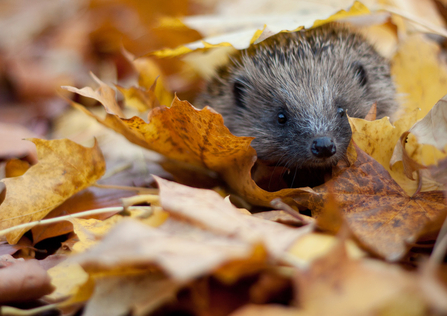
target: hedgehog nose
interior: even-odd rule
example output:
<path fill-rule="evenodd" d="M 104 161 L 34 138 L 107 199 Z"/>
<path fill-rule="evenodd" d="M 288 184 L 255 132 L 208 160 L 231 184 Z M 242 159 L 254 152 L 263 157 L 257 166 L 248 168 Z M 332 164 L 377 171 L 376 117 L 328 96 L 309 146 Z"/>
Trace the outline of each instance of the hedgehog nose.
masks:
<path fill-rule="evenodd" d="M 328 158 L 335 154 L 336 152 L 336 147 L 331 137 L 319 137 L 314 140 L 311 146 L 311 150 L 313 155 L 319 158 Z"/>

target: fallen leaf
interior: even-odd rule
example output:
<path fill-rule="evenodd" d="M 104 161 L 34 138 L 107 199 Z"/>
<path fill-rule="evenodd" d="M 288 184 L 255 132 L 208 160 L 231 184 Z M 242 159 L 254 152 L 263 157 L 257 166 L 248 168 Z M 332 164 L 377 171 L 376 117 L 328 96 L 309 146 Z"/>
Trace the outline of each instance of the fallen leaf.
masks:
<path fill-rule="evenodd" d="M 108 315 L 125 315 L 131 312 L 134 315 L 146 315 L 151 312 L 167 301 L 175 299 L 176 293 L 182 284 L 169 279 L 161 273 L 140 272 L 138 273 L 109 276 L 102 276 L 95 277 L 95 289 L 92 296 L 85 306 L 83 315 L 87 316 Z"/>
<path fill-rule="evenodd" d="M 402 135 L 399 141 L 396 145 L 393 155 L 390 161 L 391 168 L 396 162 L 401 161 L 403 162 L 404 173 L 409 179 L 414 180 L 413 173 L 422 169 L 426 168 L 424 165 L 420 164 L 411 158 L 405 148 L 405 145 L 407 141 L 407 138 L 410 132 L 406 132 L 402 134 Z"/>
<path fill-rule="evenodd" d="M 447 94 L 435 104 L 433 108 L 429 111 L 425 117 L 414 124 L 409 131 L 411 133 L 418 139 L 419 143 L 432 145 L 441 151 L 445 151 L 447 143 Z"/>
<path fill-rule="evenodd" d="M 51 278 L 51 283 L 55 290 L 54 292 L 46 296 L 46 299 L 53 301 L 57 301 L 68 297 L 75 294 L 79 289 L 83 285 L 88 281 L 88 274 L 77 264 L 66 260 L 53 267 L 48 270 L 48 274 Z"/>
<path fill-rule="evenodd" d="M 62 88 L 74 93 L 97 100 L 105 107 L 107 112 L 115 114 L 121 117 L 125 117 L 123 113 L 116 101 L 115 95 L 115 91 L 109 86 L 103 82 L 92 73 L 91 74 L 92 78 L 99 84 L 99 88 L 95 91 L 91 87 L 86 87 L 79 89 L 73 87 L 67 86 L 62 86 Z"/>
<path fill-rule="evenodd" d="M 72 105 L 104 125 L 123 135 L 131 142 L 147 149 L 155 151 L 163 155 L 170 160 L 174 161 L 184 170 L 200 170 L 200 174 L 205 177 L 210 170 L 221 176 L 234 191 L 251 203 L 266 206 L 270 206 L 270 201 L 277 197 L 286 198 L 294 195 L 297 191 L 293 189 L 287 189 L 272 193 L 260 188 L 251 177 L 251 170 L 256 160 L 255 150 L 250 146 L 251 137 L 237 137 L 230 133 L 228 128 L 224 126 L 222 116 L 207 106 L 201 110 L 196 109 L 188 102 L 175 98 L 170 108 L 162 107 L 154 108 L 149 114 L 149 122 L 147 123 L 139 117 L 133 117 L 129 119 L 122 119 L 112 113 L 106 113 L 106 118 L 102 119 L 95 115 L 79 104 L 73 102 Z"/>
<path fill-rule="evenodd" d="M 402 40 L 397 52 L 392 61 L 391 73 L 395 80 L 398 95 L 405 96 L 403 104 L 401 108 L 401 113 L 409 113 L 418 107 L 422 110 L 417 114 L 417 119 L 424 118 L 437 101 L 447 94 L 447 87 L 445 83 L 447 80 L 447 67 L 439 57 L 440 48 L 436 43 L 427 39 L 421 34 L 413 34 Z"/>
<path fill-rule="evenodd" d="M 231 11 L 231 31 L 217 30 L 216 28 L 224 26 L 229 29 L 228 16 L 221 16 L 217 18 L 203 17 L 191 17 L 185 18 L 180 22 L 189 27 L 202 31 L 206 36 L 204 39 L 172 49 L 164 49 L 153 52 L 152 54 L 158 57 L 172 57 L 186 54 L 199 49 L 203 49 L 232 46 L 237 49 L 245 49 L 251 44 L 259 42 L 273 35 L 283 31 L 297 31 L 304 27 L 308 28 L 320 26 L 327 23 L 350 17 L 362 15 L 369 13 L 369 11 L 364 5 L 357 1 L 353 3 L 350 1 L 334 6 L 309 5 L 312 8 L 303 8 L 304 3 L 297 3 L 295 8 L 288 4 L 286 15 L 271 14 L 272 8 L 267 9 L 260 18 L 255 16 L 247 18 L 245 14 L 237 20 L 236 18 L 236 23 L 243 24 L 236 27 L 234 20 L 235 11 Z M 168 26 L 175 23 L 178 24 L 179 20 L 165 19 L 163 25 Z M 246 13 L 246 10 L 240 11 L 236 10 L 236 12 Z M 226 20 L 226 24 L 221 24 L 222 20 Z M 250 12 L 254 8 L 250 4 Z M 298 12 L 292 12 L 293 8 Z M 233 31 L 236 29 L 240 31 Z M 217 35 L 214 33 L 221 33 Z"/>
<path fill-rule="evenodd" d="M 356 260 L 347 258 L 343 243 L 339 243 L 326 256 L 316 260 L 312 266 L 306 271 L 299 271 L 296 278 L 297 294 L 296 300 L 300 303 L 300 309 L 304 315 L 333 315 L 335 310 L 337 315 L 361 315 L 381 313 L 389 313 L 395 315 L 425 315 L 425 303 L 418 288 L 415 277 L 398 266 L 393 266 L 377 260 L 369 259 Z"/>
<path fill-rule="evenodd" d="M 66 139 L 47 141 L 39 139 L 31 139 L 36 145 L 39 161 L 35 166 L 32 166 L 23 176 L 1 180 L 5 183 L 7 193 L 4 201 L 0 206 L 0 229 L 5 229 L 17 225 L 41 219 L 73 194 L 89 186 L 101 177 L 105 170 L 105 164 L 102 154 L 96 145 L 92 148 L 86 148 Z M 6 234 L 7 239 L 10 244 L 15 244 L 28 229 L 19 229 Z"/>
<path fill-rule="evenodd" d="M 5 174 L 6 178 L 13 177 L 17 177 L 22 175 L 29 169 L 30 165 L 28 162 L 18 159 L 12 159 L 8 160 L 5 166 Z"/>
<path fill-rule="evenodd" d="M 158 264 L 171 278 L 180 281 L 185 281 L 212 271 L 225 262 L 237 259 L 250 259 L 254 250 L 254 246 L 237 240 L 232 240 L 206 234 L 197 237 L 201 240 L 193 240 L 175 236 L 140 223 L 136 220 L 126 219 L 117 224 L 105 237 L 102 241 L 88 251 L 75 256 L 72 260 L 80 264 L 86 271 L 91 272 L 135 267 L 142 268 L 148 268 Z"/>
<path fill-rule="evenodd" d="M 222 197 L 215 192 L 211 190 L 198 189 L 185 186 L 155 177 L 160 189 L 160 203 L 164 210 L 171 214 L 185 218 L 196 223 L 201 227 L 206 227 L 206 229 L 221 235 L 228 236 L 233 236 L 248 243 L 255 244 L 262 241 L 271 256 L 278 259 L 291 245 L 295 241 L 313 230 L 312 225 L 297 229 L 290 228 L 280 224 L 260 219 L 249 215 L 241 214 L 237 208 L 230 204 L 224 201 Z"/>
<path fill-rule="evenodd" d="M 404 256 L 409 248 L 409 243 L 415 242 L 424 232 L 425 227 L 431 223 L 437 223 L 440 228 L 447 212 L 447 208 L 441 191 L 423 192 L 411 197 L 407 195 L 399 185 L 392 179 L 387 171 L 377 162 L 357 147 L 357 160 L 350 168 L 342 169 L 329 181 L 322 185 L 303 192 L 294 198 L 297 203 L 307 207 L 312 210 L 312 215 L 316 217 L 325 212 L 324 205 L 330 190 L 335 197 L 339 207 L 350 230 L 361 244 L 370 251 L 390 261 L 398 260 Z"/>
<path fill-rule="evenodd" d="M 113 190 L 94 187 L 93 186 L 85 189 L 71 196 L 60 205 L 52 210 L 45 218 L 46 219 L 67 215 L 100 208 L 118 206 L 122 206 L 120 199 L 133 195 L 133 191 L 128 191 L 113 189 Z M 52 237 L 64 235 L 73 231 L 73 225 L 67 221 L 62 221 L 49 225 L 40 225 L 32 228 L 31 230 L 33 237 L 33 243 L 36 244 L 41 241 Z M 113 212 L 107 213 L 86 216 L 85 218 L 91 218 L 103 220 L 115 214 L 117 212 Z"/>
<path fill-rule="evenodd" d="M 18 261 L 9 266 L 4 268 L 0 268 L 0 304 L 15 302 L 21 302 L 40 298 L 44 295 L 51 293 L 54 289 L 50 282 L 50 278 L 47 273 L 39 264 L 37 260 L 28 260 L 26 261 Z"/>

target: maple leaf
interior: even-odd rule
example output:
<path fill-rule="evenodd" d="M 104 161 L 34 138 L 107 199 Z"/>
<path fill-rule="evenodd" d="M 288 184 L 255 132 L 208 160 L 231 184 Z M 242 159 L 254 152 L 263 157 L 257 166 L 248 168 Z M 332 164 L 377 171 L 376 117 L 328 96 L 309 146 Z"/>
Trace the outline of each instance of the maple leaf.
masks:
<path fill-rule="evenodd" d="M 33 166 L 23 175 L 19 177 L 3 179 L 7 191 L 5 199 L 0 206 L 0 230 L 24 223 L 42 219 L 46 215 L 72 195 L 96 182 L 105 173 L 105 163 L 101 152 L 96 143 L 93 148 L 86 148 L 66 139 L 49 141 L 38 139 L 30 139 L 36 145 L 39 162 Z M 19 229 L 6 234 L 9 243 L 15 244 L 28 229 Z"/>
<path fill-rule="evenodd" d="M 79 104 L 72 102 L 73 106 L 95 119 L 102 124 L 122 134 L 131 142 L 147 149 L 155 151 L 176 162 L 182 168 L 198 168 L 204 175 L 208 169 L 215 172 L 229 185 L 232 190 L 253 204 L 269 206 L 271 200 L 278 197 L 285 198 L 290 197 L 296 194 L 296 189 L 286 189 L 276 192 L 269 192 L 260 188 L 251 177 L 251 170 L 256 160 L 256 152 L 250 145 L 252 137 L 238 137 L 233 135 L 224 124 L 222 116 L 209 107 L 199 110 L 186 101 L 181 101 L 176 97 L 169 108 L 163 106 L 155 108 L 149 113 L 149 122 L 147 123 L 139 117 L 133 117 L 129 119 L 124 119 L 113 113 L 107 112 L 104 119 L 98 117 Z"/>
<path fill-rule="evenodd" d="M 415 242 L 420 235 L 424 233 L 424 228 L 435 221 L 440 227 L 447 212 L 447 208 L 441 191 L 423 192 L 411 197 L 394 181 L 386 170 L 377 162 L 356 146 L 357 160 L 351 167 L 340 170 L 331 180 L 320 186 L 304 191 L 293 199 L 298 203 L 312 210 L 312 215 L 316 217 L 325 212 L 324 205 L 329 193 L 333 194 L 351 231 L 360 243 L 370 251 L 389 260 L 398 260 L 404 256 L 409 248 L 409 243 Z"/>

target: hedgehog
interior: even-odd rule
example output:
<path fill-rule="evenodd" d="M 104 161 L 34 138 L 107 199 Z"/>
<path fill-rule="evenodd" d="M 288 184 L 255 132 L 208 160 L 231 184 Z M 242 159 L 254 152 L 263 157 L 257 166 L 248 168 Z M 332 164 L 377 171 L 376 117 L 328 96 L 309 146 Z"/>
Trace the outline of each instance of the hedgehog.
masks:
<path fill-rule="evenodd" d="M 377 108 L 377 118 L 392 115 L 397 109 L 394 86 L 390 72 L 390 63 L 360 34 L 341 24 L 329 24 L 313 29 L 287 33 L 280 33 L 233 55 L 227 63 L 219 68 L 196 99 L 194 104 L 199 107 L 210 106 L 222 115 L 225 124 L 234 135 L 255 137 L 251 146 L 256 150 L 258 158 L 269 165 L 281 166 L 293 172 L 293 178 L 303 179 L 305 183 L 291 181 L 291 186 L 314 185 L 319 184 L 323 181 L 316 175 L 326 174 L 341 160 L 346 160 L 346 153 L 352 134 L 347 115 L 363 119 L 375 103 Z"/>

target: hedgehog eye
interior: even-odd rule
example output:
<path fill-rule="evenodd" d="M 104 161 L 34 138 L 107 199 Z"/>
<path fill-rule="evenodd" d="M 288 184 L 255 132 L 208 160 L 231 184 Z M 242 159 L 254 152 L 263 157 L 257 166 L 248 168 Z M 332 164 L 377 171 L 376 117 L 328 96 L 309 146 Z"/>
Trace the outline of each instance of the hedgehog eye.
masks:
<path fill-rule="evenodd" d="M 362 64 L 359 62 L 355 62 L 352 64 L 354 72 L 356 78 L 359 82 L 362 87 L 365 86 L 368 80 L 366 71 Z"/>
<path fill-rule="evenodd" d="M 283 113 L 279 113 L 277 117 L 278 121 L 278 123 L 282 125 L 286 123 L 287 119 L 286 115 Z"/>
<path fill-rule="evenodd" d="M 243 100 L 243 99 L 245 92 L 246 87 L 245 86 L 241 81 L 236 81 L 233 86 L 233 92 L 235 100 L 235 104 L 239 107 L 241 108 L 245 108 L 245 104 Z"/>
<path fill-rule="evenodd" d="M 346 112 L 346 110 L 342 108 L 339 107 L 337 110 L 337 115 L 341 118 L 345 116 Z"/>

